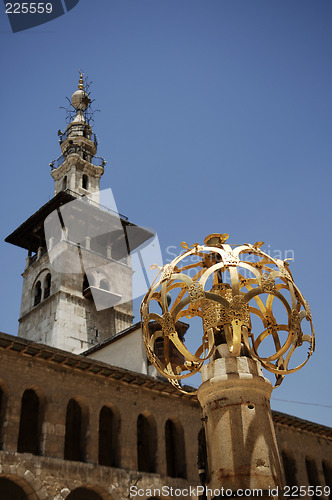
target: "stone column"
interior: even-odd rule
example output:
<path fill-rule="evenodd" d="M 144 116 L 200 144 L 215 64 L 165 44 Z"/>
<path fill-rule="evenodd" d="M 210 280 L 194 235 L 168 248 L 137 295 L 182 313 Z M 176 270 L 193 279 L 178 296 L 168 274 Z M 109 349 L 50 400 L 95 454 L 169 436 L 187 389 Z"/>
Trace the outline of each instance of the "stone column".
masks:
<path fill-rule="evenodd" d="M 85 238 L 85 248 L 88 250 L 92 249 L 91 248 L 91 237 L 87 236 Z"/>
<path fill-rule="evenodd" d="M 272 385 L 263 375 L 260 363 L 246 356 L 232 357 L 225 344 L 216 347 L 216 353 L 209 363 L 202 368 L 202 384 L 198 390 L 198 398 L 203 409 L 205 423 L 208 461 L 208 488 L 215 490 L 260 489 L 264 491 L 263 495 L 270 498 L 277 495 L 270 490 L 278 488 L 281 496 L 281 467 L 270 406 L 270 400 Z M 215 494 L 208 491 L 208 498 L 214 498 Z"/>

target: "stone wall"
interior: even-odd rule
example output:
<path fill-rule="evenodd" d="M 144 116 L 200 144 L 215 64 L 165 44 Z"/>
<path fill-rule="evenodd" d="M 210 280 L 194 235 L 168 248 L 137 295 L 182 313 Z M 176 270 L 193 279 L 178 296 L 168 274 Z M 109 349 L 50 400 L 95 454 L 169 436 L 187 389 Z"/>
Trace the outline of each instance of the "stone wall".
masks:
<path fill-rule="evenodd" d="M 167 485 L 182 488 L 199 484 L 197 465 L 198 435 L 201 428 L 201 410 L 195 396 L 185 396 L 165 382 L 63 351 L 0 333 L 0 381 L 1 395 L 0 428 L 2 448 L 0 455 L 0 489 L 2 477 L 9 479 L 20 486 L 29 500 L 64 499 L 76 488 L 84 487 L 99 494 L 101 500 L 129 498 L 129 486 L 134 484 L 145 489 L 149 486 L 157 488 Z M 308 469 L 314 462 L 317 471 L 319 484 L 324 485 L 329 481 L 328 472 L 332 462 L 332 433 L 331 429 L 280 414 L 275 414 L 275 426 L 280 452 L 295 460 L 294 484 L 309 485 Z M 35 394 L 39 402 L 38 425 L 35 432 L 38 437 L 39 455 L 26 452 L 18 452 L 19 435 L 23 432 L 21 412 L 23 397 L 28 391 Z M 100 454 L 99 421 L 101 410 L 106 406 L 111 409 L 119 424 L 116 431 L 118 460 L 117 467 L 100 465 Z M 82 428 L 83 456 L 80 461 L 65 459 L 66 421 L 67 406 L 70 400 L 75 400 L 82 410 Z M 183 433 L 185 472 L 185 477 L 170 477 L 166 449 L 165 429 L 168 419 Z M 152 423 L 151 429 L 155 432 L 155 454 L 154 473 L 138 469 L 137 438 L 139 414 Z"/>

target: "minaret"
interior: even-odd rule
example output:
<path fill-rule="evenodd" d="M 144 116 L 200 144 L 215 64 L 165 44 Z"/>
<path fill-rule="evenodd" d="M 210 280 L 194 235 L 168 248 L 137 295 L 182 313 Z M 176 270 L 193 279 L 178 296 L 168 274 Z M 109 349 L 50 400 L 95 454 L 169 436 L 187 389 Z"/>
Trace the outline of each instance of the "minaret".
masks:
<path fill-rule="evenodd" d="M 132 325 L 132 272 L 129 253 L 152 235 L 148 232 L 129 222 L 126 217 L 112 213 L 99 206 L 99 184 L 106 162 L 96 156 L 97 142 L 90 126 L 86 121 L 85 114 L 90 102 L 89 95 L 83 90 L 83 79 L 81 74 L 78 90 L 72 95 L 71 102 L 77 114 L 64 133 L 59 132 L 62 155 L 51 164 L 52 170 L 51 174 L 55 182 L 54 197 L 7 237 L 5 241 L 29 250 L 23 277 L 23 288 L 19 326 L 19 336 L 73 352 L 78 353 Z M 116 244 L 114 244 L 114 223 L 116 227 Z"/>

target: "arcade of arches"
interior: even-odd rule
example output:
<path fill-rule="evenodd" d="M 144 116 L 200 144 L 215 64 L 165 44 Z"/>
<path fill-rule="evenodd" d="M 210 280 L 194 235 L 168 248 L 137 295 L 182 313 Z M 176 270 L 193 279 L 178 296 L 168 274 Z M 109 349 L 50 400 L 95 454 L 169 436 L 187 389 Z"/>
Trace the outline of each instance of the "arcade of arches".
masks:
<path fill-rule="evenodd" d="M 0 333 L 0 497 L 9 500 L 114 500 L 112 493 L 115 486 L 118 499 L 128 498 L 130 484 L 136 484 L 140 488 L 170 486 L 183 488 L 200 484 L 206 465 L 206 452 L 202 430 L 201 410 L 195 396 L 184 396 L 165 382 L 50 347 L 37 344 Z M 332 481 L 332 429 L 274 412 L 275 429 L 282 459 L 285 466 L 286 483 L 290 485 L 325 484 L 330 485 Z"/>

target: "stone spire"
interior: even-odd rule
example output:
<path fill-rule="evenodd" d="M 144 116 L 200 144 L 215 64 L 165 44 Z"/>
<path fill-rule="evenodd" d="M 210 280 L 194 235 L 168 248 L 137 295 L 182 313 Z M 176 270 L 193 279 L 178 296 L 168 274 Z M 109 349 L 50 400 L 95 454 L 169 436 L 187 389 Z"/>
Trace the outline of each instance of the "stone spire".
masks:
<path fill-rule="evenodd" d="M 55 182 L 55 195 L 61 191 L 69 190 L 76 196 L 91 195 L 97 202 L 99 198 L 99 183 L 101 175 L 104 173 L 104 167 L 106 163 L 104 159 L 96 156 L 98 143 L 95 135 L 86 119 L 86 112 L 91 102 L 88 94 L 84 89 L 83 74 L 80 73 L 78 88 L 72 95 L 71 100 L 72 105 L 76 112 L 74 119 L 69 123 L 65 133 L 59 132 L 62 155 L 50 164 L 52 169 L 51 174 Z"/>
<path fill-rule="evenodd" d="M 84 112 L 88 107 L 91 101 L 88 95 L 83 88 L 83 75 L 81 72 L 79 81 L 78 90 L 73 93 L 71 100 L 73 106 L 76 110 L 76 115 L 72 123 L 86 123 L 85 121 Z"/>

